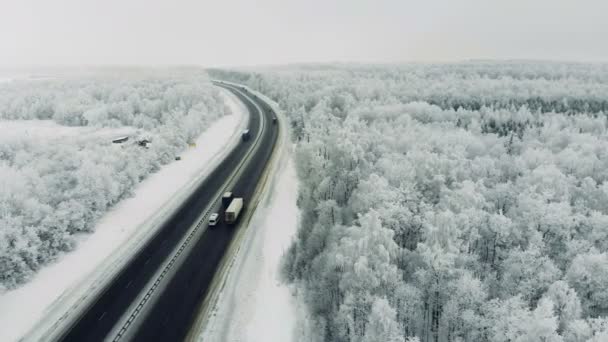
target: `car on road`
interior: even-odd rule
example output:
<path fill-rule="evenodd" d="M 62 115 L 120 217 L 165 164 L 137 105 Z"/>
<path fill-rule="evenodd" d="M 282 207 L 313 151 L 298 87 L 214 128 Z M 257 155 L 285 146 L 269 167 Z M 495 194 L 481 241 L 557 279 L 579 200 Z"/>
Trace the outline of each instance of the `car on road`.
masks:
<path fill-rule="evenodd" d="M 242 136 L 242 140 L 245 141 L 249 140 L 250 138 L 250 133 L 249 129 L 245 129 L 244 131 L 243 129 Z"/>
<path fill-rule="evenodd" d="M 217 213 L 212 213 L 209 218 L 209 222 L 208 225 L 211 226 L 216 226 L 219 220 L 219 214 Z"/>

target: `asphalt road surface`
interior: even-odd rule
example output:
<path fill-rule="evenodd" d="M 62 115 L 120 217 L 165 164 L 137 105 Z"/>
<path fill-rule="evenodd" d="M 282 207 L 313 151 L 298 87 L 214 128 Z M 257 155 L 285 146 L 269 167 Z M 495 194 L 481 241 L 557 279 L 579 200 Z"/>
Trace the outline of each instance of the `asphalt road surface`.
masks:
<path fill-rule="evenodd" d="M 226 181 L 244 158 L 249 157 L 241 167 L 243 171 L 235 181 L 232 190 L 235 196 L 244 198 L 244 211 L 248 210 L 247 205 L 269 160 L 278 136 L 278 124 L 273 124 L 273 113 L 265 103 L 250 95 L 244 96 L 240 88 L 224 86 L 235 94 L 246 106 L 250 113 L 249 129 L 251 137 L 247 142 L 242 142 L 232 151 L 175 212 L 148 243 L 115 278 L 115 279 L 60 338 L 61 341 L 99 341 L 115 339 L 109 334 L 141 292 L 147 290 L 146 285 L 176 247 L 187 232 L 197 221 L 203 210 L 211 204 L 215 205 L 222 219 L 216 227 L 208 227 L 194 244 L 173 277 L 168 281 L 158 299 L 147 308 L 139 323 L 130 332 L 130 339 L 140 341 L 180 341 L 185 337 L 196 314 L 196 309 L 203 300 L 217 268 L 237 228 L 225 225 L 219 201 L 215 196 L 225 185 Z M 253 148 L 253 142 L 260 136 L 257 148 Z M 256 102 L 262 110 L 262 114 L 252 102 Z"/>

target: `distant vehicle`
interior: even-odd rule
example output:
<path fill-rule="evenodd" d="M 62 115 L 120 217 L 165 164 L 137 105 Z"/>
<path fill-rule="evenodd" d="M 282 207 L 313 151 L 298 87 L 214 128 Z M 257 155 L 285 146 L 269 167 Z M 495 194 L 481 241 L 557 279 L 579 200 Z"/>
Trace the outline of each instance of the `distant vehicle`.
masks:
<path fill-rule="evenodd" d="M 217 213 L 212 213 L 209 218 L 208 226 L 216 226 L 219 220 L 219 214 Z"/>
<path fill-rule="evenodd" d="M 233 193 L 231 192 L 225 192 L 222 197 L 222 206 L 227 207 L 228 207 L 233 198 Z"/>
<path fill-rule="evenodd" d="M 129 137 L 127 136 L 123 136 L 125 137 L 120 137 L 112 140 L 112 142 L 118 144 L 128 141 Z"/>
<path fill-rule="evenodd" d="M 242 136 L 242 140 L 244 141 L 248 141 L 250 138 L 250 131 L 249 129 L 245 129 L 244 131 L 243 129 Z"/>
<path fill-rule="evenodd" d="M 181 160 L 181 156 L 176 156 L 175 159 L 177 161 Z"/>
<path fill-rule="evenodd" d="M 275 123 L 276 125 L 277 120 L 276 116 L 273 116 L 272 120 L 274 125 Z"/>
<path fill-rule="evenodd" d="M 238 219 L 243 207 L 243 198 L 234 198 L 228 207 L 225 212 L 225 220 L 227 224 L 235 224 Z"/>

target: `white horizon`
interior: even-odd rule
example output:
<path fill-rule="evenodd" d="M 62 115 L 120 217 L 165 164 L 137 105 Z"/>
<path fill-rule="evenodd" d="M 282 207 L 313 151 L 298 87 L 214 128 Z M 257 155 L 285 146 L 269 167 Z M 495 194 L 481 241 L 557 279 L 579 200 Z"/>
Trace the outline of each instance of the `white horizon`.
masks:
<path fill-rule="evenodd" d="M 261 0 L 254 3 L 243 0 L 230 0 L 221 2 L 180 0 L 173 2 L 154 0 L 101 1 L 58 0 L 51 2 L 26 0 L 4 4 L 0 19 L 0 68 L 18 68 L 92 66 L 191 66 L 214 67 L 328 63 L 332 62 L 373 64 L 436 63 L 464 62 L 470 60 L 523 60 L 608 63 L 608 45 L 602 43 L 608 33 L 608 23 L 603 20 L 603 14 L 608 12 L 608 3 L 599 0 L 565 1 L 538 0 L 532 3 L 528 1 L 434 0 L 424 2 L 389 0 L 376 1 L 346 0 L 296 2 L 273 0 Z"/>

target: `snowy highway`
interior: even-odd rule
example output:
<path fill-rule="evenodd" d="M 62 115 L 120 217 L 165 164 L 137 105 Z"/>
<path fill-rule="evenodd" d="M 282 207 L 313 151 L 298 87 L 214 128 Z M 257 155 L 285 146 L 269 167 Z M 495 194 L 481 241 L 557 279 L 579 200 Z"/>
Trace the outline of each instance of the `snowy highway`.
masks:
<path fill-rule="evenodd" d="M 239 226 L 233 228 L 221 224 L 213 229 L 207 229 L 207 217 L 219 207 L 219 198 L 224 190 L 232 190 L 236 195 L 245 199 L 245 215 L 248 211 L 247 204 L 254 195 L 276 145 L 279 125 L 272 124 L 273 114 L 268 105 L 256 97 L 245 94 L 239 88 L 218 84 L 230 90 L 244 103 L 250 113 L 249 128 L 253 138 L 236 146 L 175 212 L 157 233 L 115 277 L 109 286 L 100 290 L 80 316 L 62 332 L 51 339 L 64 341 L 139 340 L 181 340 L 186 335 L 218 267 Z"/>

